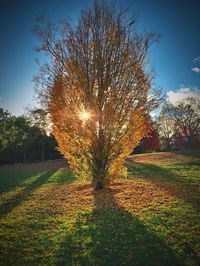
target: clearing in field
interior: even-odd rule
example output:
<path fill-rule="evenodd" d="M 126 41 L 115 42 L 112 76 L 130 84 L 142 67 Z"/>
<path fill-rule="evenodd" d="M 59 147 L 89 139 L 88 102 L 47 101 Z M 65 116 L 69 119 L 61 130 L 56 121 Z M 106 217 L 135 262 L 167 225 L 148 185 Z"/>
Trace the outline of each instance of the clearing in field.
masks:
<path fill-rule="evenodd" d="M 81 180 L 76 180 L 64 161 L 49 162 L 43 163 L 0 167 L 0 261 L 0 265 L 146 265 L 200 265 L 200 239 L 199 208 L 200 152 L 193 153 L 189 152 L 185 154 L 175 153 L 162 153 L 131 156 L 127 159 L 129 174 L 126 179 L 117 179 L 107 188 L 101 191 L 95 191 L 89 182 Z"/>

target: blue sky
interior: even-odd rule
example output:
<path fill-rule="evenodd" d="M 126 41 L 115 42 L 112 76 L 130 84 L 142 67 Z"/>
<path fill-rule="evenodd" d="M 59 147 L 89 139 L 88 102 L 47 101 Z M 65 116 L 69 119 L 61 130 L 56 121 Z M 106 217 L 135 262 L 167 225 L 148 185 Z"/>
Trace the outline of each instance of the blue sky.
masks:
<path fill-rule="evenodd" d="M 157 85 L 161 87 L 168 97 L 173 101 L 180 99 L 186 95 L 192 95 L 200 97 L 200 57 L 200 19 L 200 1 L 198 0 L 142 0 L 120 0 L 116 0 L 117 4 L 123 3 L 125 5 L 130 7 L 130 11 L 138 14 L 138 30 L 151 30 L 159 32 L 162 36 L 160 42 L 152 47 L 150 57 L 156 73 L 155 81 Z M 22 114 L 25 106 L 34 104 L 34 85 L 32 81 L 33 76 L 38 73 L 38 67 L 34 59 L 40 56 L 31 48 L 36 44 L 36 40 L 30 30 L 33 26 L 35 17 L 39 15 L 51 17 L 53 19 L 64 18 L 76 20 L 79 15 L 80 10 L 91 5 L 92 1 L 80 0 L 69 1 L 65 0 L 1 0 L 0 7 L 0 34 L 1 38 L 0 47 L 0 105 L 13 114 L 18 115 Z"/>

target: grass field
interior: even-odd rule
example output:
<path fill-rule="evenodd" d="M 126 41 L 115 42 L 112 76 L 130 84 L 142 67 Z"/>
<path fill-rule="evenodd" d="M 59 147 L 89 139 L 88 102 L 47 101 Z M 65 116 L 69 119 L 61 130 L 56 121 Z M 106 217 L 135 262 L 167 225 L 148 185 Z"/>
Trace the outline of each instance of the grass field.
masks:
<path fill-rule="evenodd" d="M 129 174 L 126 179 L 118 179 L 113 182 L 110 187 L 100 191 L 94 191 L 89 182 L 75 179 L 65 162 L 61 161 L 0 167 L 0 265 L 103 265 L 107 266 L 128 265 L 162 266 L 183 265 L 200 265 L 200 217 L 199 213 L 200 203 L 199 189 L 200 177 L 200 152 L 187 152 L 186 154 L 170 153 L 162 153 L 132 156 L 127 159 Z"/>

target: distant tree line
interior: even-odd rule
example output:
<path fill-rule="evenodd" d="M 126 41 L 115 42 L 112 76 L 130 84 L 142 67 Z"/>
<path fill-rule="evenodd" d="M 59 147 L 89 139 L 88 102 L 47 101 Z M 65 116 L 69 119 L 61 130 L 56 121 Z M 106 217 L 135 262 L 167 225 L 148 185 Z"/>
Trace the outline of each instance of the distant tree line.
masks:
<path fill-rule="evenodd" d="M 48 115 L 41 109 L 31 111 L 29 116 L 14 116 L 0 107 L 0 164 L 22 162 L 28 162 L 39 161 L 62 158 L 62 156 L 56 149 L 57 144 L 50 132 Z M 200 149 L 200 99 L 190 97 L 174 105 L 167 102 L 163 104 L 162 110 L 155 119 L 145 125 L 145 131 L 140 144 L 134 151 L 134 153 L 139 153 L 157 151 L 165 151 L 185 149 Z"/>
<path fill-rule="evenodd" d="M 140 145 L 135 151 L 138 152 L 166 151 L 174 150 L 189 149 L 200 149 L 200 99 L 192 97 L 189 97 L 185 99 L 174 104 L 167 102 L 163 103 L 162 109 L 158 116 L 152 122 L 152 123 L 146 126 L 146 131 Z"/>
<path fill-rule="evenodd" d="M 32 112 L 32 117 L 20 116 L 13 116 L 7 111 L 0 107 L 0 164 L 23 162 L 42 161 L 44 160 L 60 158 L 61 156 L 56 149 L 56 142 L 53 136 L 46 130 L 45 126 L 46 122 L 42 118 L 42 110 Z"/>
<path fill-rule="evenodd" d="M 158 131 L 163 147 L 167 150 L 175 149 L 194 148 L 200 148 L 200 99 L 192 97 L 189 97 L 185 99 L 174 104 L 166 103 L 164 104 L 162 109 L 156 121 L 156 127 Z"/>

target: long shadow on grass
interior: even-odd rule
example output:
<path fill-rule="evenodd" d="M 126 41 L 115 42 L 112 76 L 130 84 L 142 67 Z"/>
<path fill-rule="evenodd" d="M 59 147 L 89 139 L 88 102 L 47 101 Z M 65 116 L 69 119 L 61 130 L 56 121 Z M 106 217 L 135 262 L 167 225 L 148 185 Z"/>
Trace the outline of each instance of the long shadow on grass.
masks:
<path fill-rule="evenodd" d="M 193 157 L 200 158 L 200 149 L 194 149 L 196 150 L 192 149 L 194 150 L 185 150 L 174 152 L 177 154 L 189 156 Z"/>
<path fill-rule="evenodd" d="M 29 179 L 29 178 L 33 176 L 33 173 L 24 173 L 12 174 L 0 173 L 0 194 L 10 191 L 14 189 L 24 181 Z"/>
<path fill-rule="evenodd" d="M 199 209 L 200 203 L 198 187 L 193 184 L 189 184 L 190 180 L 185 180 L 184 177 L 178 175 L 169 170 L 167 170 L 159 166 L 151 164 L 136 163 L 132 166 L 128 166 L 129 176 L 130 177 L 132 175 L 138 178 L 149 180 L 156 183 L 156 185 L 161 187 L 167 191 L 172 195 L 193 205 L 194 208 Z M 174 184 L 179 185 L 175 187 Z M 181 165 L 182 167 L 182 164 L 178 164 Z"/>
<path fill-rule="evenodd" d="M 35 180 L 24 189 L 19 192 L 18 194 L 7 201 L 0 206 L 0 218 L 1 218 L 5 215 L 10 212 L 24 201 L 28 199 L 28 198 L 31 194 L 33 192 L 47 181 L 51 175 L 53 175 L 55 171 L 53 172 L 46 172 L 38 176 L 39 177 Z"/>
<path fill-rule="evenodd" d="M 162 265 L 162 266 L 185 265 L 182 261 L 178 260 L 171 249 L 154 234 L 148 231 L 146 227 L 135 217 L 133 216 L 123 208 L 119 206 L 115 200 L 114 195 L 119 191 L 107 188 L 102 191 L 94 192 L 95 206 L 94 210 L 90 213 L 83 214 L 79 215 L 73 230 L 61 245 L 58 256 L 57 265 L 93 265 L 97 266 L 122 265 L 141 265 L 147 266 Z"/>
<path fill-rule="evenodd" d="M 1 165 L 0 168 L 0 194 L 6 192 L 15 190 L 18 187 L 23 187 L 23 183 L 34 175 L 39 174 L 45 172 L 52 172 L 57 170 L 62 169 L 63 172 L 67 172 L 69 169 L 68 170 L 68 165 L 65 161 L 61 160 L 56 160 L 52 161 L 49 161 L 34 163 L 17 164 L 5 165 Z M 68 177 L 67 180 L 69 179 Z"/>

